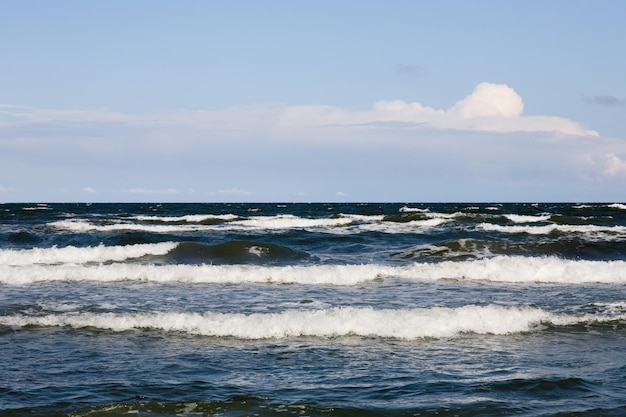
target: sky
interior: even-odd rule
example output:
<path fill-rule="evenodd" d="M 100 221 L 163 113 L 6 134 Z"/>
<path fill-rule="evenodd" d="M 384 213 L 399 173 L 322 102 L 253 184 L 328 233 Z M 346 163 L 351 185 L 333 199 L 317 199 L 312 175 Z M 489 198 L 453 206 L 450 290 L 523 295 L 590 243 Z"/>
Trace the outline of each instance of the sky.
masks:
<path fill-rule="evenodd" d="M 626 57 L 624 53 L 626 2 L 619 0 L 540 0 L 282 1 L 55 0 L 0 1 L 0 202 L 541 202 L 626 202 Z"/>

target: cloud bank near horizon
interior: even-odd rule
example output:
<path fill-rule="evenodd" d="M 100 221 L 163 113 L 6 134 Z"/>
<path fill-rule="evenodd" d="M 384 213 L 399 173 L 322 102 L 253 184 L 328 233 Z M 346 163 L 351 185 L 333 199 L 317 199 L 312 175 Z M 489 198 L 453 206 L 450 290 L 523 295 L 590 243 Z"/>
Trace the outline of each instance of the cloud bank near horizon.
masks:
<path fill-rule="evenodd" d="M 25 189 L 47 183 L 48 189 L 105 199 L 210 199 L 281 200 L 285 195 L 300 199 L 325 200 L 334 198 L 367 199 L 412 199 L 415 193 L 431 190 L 430 199 L 443 199 L 443 190 L 461 200 L 482 195 L 513 199 L 519 186 L 531 193 L 536 189 L 561 188 L 576 192 L 579 184 L 595 192 L 600 189 L 595 185 L 626 181 L 626 142 L 616 139 L 606 138 L 572 120 L 553 116 L 526 116 L 523 99 L 506 84 L 481 83 L 469 94 L 446 109 L 438 109 L 413 102 L 394 100 L 377 102 L 368 110 L 352 110 L 334 106 L 267 104 L 245 105 L 213 110 L 182 110 L 158 114 L 136 115 L 104 110 L 59 110 L 7 105 L 0 106 L 0 192 L 3 196 L 20 195 Z M 32 172 L 33 183 L 15 181 L 13 172 Z"/>
<path fill-rule="evenodd" d="M 484 82 L 478 85 L 471 94 L 458 101 L 449 109 L 436 109 L 417 102 L 407 102 L 400 100 L 380 100 L 368 111 L 354 111 L 332 106 L 316 105 L 286 105 L 274 103 L 240 106 L 217 110 L 180 110 L 175 112 L 140 116 L 102 110 L 73 110 L 39 109 L 22 106 L 0 105 L 0 129 L 33 127 L 53 124 L 75 128 L 86 127 L 90 125 L 120 125 L 137 128 L 148 126 L 165 129 L 171 127 L 190 129 L 208 129 L 234 132 L 245 130 L 262 130 L 290 134 L 295 130 L 315 127 L 394 126 L 448 130 L 491 132 L 495 133 L 540 132 L 577 136 L 599 137 L 599 133 L 568 119 L 554 116 L 525 116 L 523 99 L 508 85 Z"/>

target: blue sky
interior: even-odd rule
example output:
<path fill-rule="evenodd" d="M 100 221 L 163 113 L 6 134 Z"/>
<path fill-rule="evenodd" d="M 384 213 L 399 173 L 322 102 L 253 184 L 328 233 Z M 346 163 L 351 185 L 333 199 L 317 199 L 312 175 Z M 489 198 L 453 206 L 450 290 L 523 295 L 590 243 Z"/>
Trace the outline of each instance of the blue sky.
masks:
<path fill-rule="evenodd" d="M 389 1 L 385 2 L 211 1 L 0 1 L 0 201 L 600 201 L 626 201 L 626 56 L 623 52 L 625 1 Z"/>

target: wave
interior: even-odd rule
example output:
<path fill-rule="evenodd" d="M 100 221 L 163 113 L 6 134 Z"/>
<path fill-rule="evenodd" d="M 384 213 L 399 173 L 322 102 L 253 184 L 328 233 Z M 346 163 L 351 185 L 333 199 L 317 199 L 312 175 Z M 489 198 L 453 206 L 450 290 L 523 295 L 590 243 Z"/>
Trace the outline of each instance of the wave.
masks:
<path fill-rule="evenodd" d="M 239 218 L 239 216 L 232 214 L 214 215 L 216 214 L 192 214 L 194 215 L 174 216 L 152 216 L 140 215 L 129 217 L 139 221 L 173 223 L 197 223 L 204 224 L 208 223 L 210 224 L 217 223 L 221 221 L 231 221 Z"/>
<path fill-rule="evenodd" d="M 240 284 L 251 283 L 350 286 L 389 279 L 397 279 L 422 281 L 455 280 L 459 283 L 480 281 L 497 283 L 556 284 L 569 285 L 595 283 L 604 284 L 626 284 L 626 261 L 598 261 L 568 260 L 552 257 L 497 256 L 492 258 L 461 261 L 445 261 L 437 263 L 416 263 L 404 266 L 368 265 L 322 265 L 270 266 L 249 264 L 243 265 L 166 265 L 123 263 L 88 265 L 65 264 L 59 265 L 26 265 L 22 266 L 0 265 L 0 283 L 11 285 L 26 285 L 40 282 L 63 281 L 117 282 L 130 281 L 153 283 L 220 284 Z"/>
<path fill-rule="evenodd" d="M 48 210 L 52 210 L 52 208 L 46 204 L 38 204 L 35 206 L 30 206 L 22 208 L 22 211 L 29 211 Z"/>
<path fill-rule="evenodd" d="M 390 234 L 413 233 L 427 233 L 436 228 L 450 222 L 450 219 L 442 218 L 411 218 L 407 220 L 391 220 L 386 217 L 384 222 L 366 223 L 357 225 L 356 227 L 348 231 L 353 232 L 374 232 Z"/>
<path fill-rule="evenodd" d="M 306 258 L 310 255 L 305 252 L 296 250 L 280 245 L 261 242 L 249 241 L 230 241 L 219 244 L 213 245 L 206 245 L 197 243 L 189 242 L 180 243 L 173 249 L 169 251 L 163 259 L 169 262 L 189 264 L 246 264 L 269 263 L 281 263 L 301 260 Z"/>
<path fill-rule="evenodd" d="M 542 222 L 549 221 L 552 215 L 541 215 L 537 216 L 529 215 L 504 214 L 503 216 L 509 220 L 515 223 L 525 223 Z"/>
<path fill-rule="evenodd" d="M 151 244 L 138 244 L 119 246 L 75 247 L 74 246 L 15 250 L 11 249 L 0 250 L 0 265 L 13 266 L 46 265 L 77 264 L 118 262 L 136 259 L 158 264 L 169 263 L 200 264 L 204 263 L 211 264 L 273 263 L 302 260 L 308 257 L 308 253 L 292 249 L 281 245 L 251 241 L 231 241 L 220 244 L 208 245 L 191 242 L 167 242 Z"/>
<path fill-rule="evenodd" d="M 572 233 L 601 233 L 626 234 L 626 226 L 610 226 L 588 225 L 574 225 L 554 224 L 539 226 L 521 226 L 523 225 L 510 226 L 488 223 L 482 223 L 476 226 L 477 228 L 485 231 L 493 231 L 503 233 L 514 233 L 512 234 L 524 233 L 536 235 L 546 235 L 553 232 Z"/>
<path fill-rule="evenodd" d="M 113 223 L 101 224 L 96 223 L 81 219 L 67 219 L 48 223 L 48 226 L 75 233 L 102 232 L 135 231 L 142 231 L 154 233 L 196 232 L 194 231 L 209 230 L 210 226 L 196 225 L 197 224 L 190 225 L 178 224 L 174 225 L 168 224 L 147 224 L 124 222 L 117 221 Z"/>
<path fill-rule="evenodd" d="M 203 231 L 267 232 L 297 229 L 313 230 L 339 234 L 365 232 L 401 233 L 426 231 L 446 223 L 452 219 L 453 215 L 439 215 L 427 217 L 410 218 L 401 221 L 397 220 L 387 221 L 383 215 L 353 215 L 341 214 L 327 218 L 305 218 L 292 215 L 260 216 L 245 218 L 238 218 L 227 221 L 215 221 L 201 220 L 197 222 L 185 222 L 177 220 L 173 223 L 160 224 L 148 223 L 135 223 L 123 220 L 101 224 L 83 219 L 69 219 L 52 222 L 47 225 L 58 229 L 76 233 L 103 232 L 138 231 L 156 233 L 187 233 Z"/>
<path fill-rule="evenodd" d="M 550 222 L 554 221 L 554 215 L 548 214 L 533 215 L 509 214 L 497 214 L 478 212 L 459 211 L 448 213 L 431 212 L 427 210 L 410 211 L 402 210 L 400 214 L 390 215 L 386 215 L 383 220 L 393 222 L 404 222 L 443 219 L 450 221 L 469 222 L 474 222 L 482 220 L 492 221 L 498 224 L 504 222 L 521 223 L 531 223 Z M 581 222 L 583 219 L 576 217 L 574 220 Z"/>
<path fill-rule="evenodd" d="M 5 249 L 0 251 L 0 265 L 16 266 L 21 265 L 44 264 L 84 263 L 95 262 L 122 261 L 147 255 L 164 255 L 176 248 L 178 244 L 174 242 L 165 242 L 154 244 L 140 244 L 121 246 L 115 246 L 79 247 L 69 246 L 61 248 L 56 247 L 48 248 L 39 248 L 19 250 Z"/>
<path fill-rule="evenodd" d="M 437 307 L 413 309 L 382 309 L 345 307 L 317 310 L 292 310 L 276 313 L 255 313 L 251 314 L 206 312 L 202 313 L 181 312 L 52 314 L 41 316 L 14 315 L 0 317 L 0 325 L 19 327 L 31 326 L 54 327 L 89 328 L 121 332 L 144 329 L 217 337 L 232 337 L 242 339 L 276 339 L 294 337 L 331 337 L 354 336 L 389 338 L 411 340 L 426 338 L 448 338 L 469 333 L 503 335 L 541 330 L 545 326 L 563 326 L 609 322 L 624 320 L 626 315 L 586 314 L 581 316 L 551 313 L 541 309 L 526 307 L 509 307 L 494 305 L 482 306 L 468 305 L 456 308 Z"/>
<path fill-rule="evenodd" d="M 49 226 L 74 232 L 107 232 L 131 230 L 137 231 L 139 230 L 157 233 L 190 232 L 206 230 L 234 230 L 243 231 L 250 230 L 255 231 L 264 230 L 303 229 L 309 228 L 332 227 L 348 225 L 355 221 L 355 216 L 345 216 L 329 218 L 304 218 L 292 215 L 279 215 L 275 216 L 259 216 L 230 221 L 226 224 L 202 224 L 203 220 L 190 224 L 183 224 L 179 221 L 174 224 L 151 224 L 133 223 L 125 221 L 120 221 L 110 224 L 99 224 L 81 219 L 75 219 L 63 220 L 49 223 Z"/>
<path fill-rule="evenodd" d="M 55 221 L 47 224 L 55 229 L 77 233 L 102 232 L 106 233 L 125 232 L 166 233 L 223 232 L 266 233 L 281 232 L 293 230 L 303 230 L 335 234 L 350 234 L 371 232 L 392 234 L 407 233 L 430 233 L 433 228 L 446 227 L 449 223 L 454 228 L 492 232 L 543 235 L 554 232 L 569 233 L 613 233 L 626 234 L 626 226 L 619 226 L 612 223 L 612 217 L 596 219 L 599 224 L 589 224 L 590 218 L 568 215 L 557 215 L 548 213 L 534 214 L 495 213 L 471 212 L 464 210 L 447 213 L 433 212 L 428 209 L 415 209 L 401 208 L 397 214 L 371 214 L 367 215 L 338 213 L 329 217 L 303 217 L 291 214 L 243 217 L 233 214 L 214 215 L 208 214 L 195 214 L 180 216 L 152 216 L 142 215 L 104 219 L 84 218 L 74 218 Z M 602 226 L 603 221 L 611 223 Z"/>
<path fill-rule="evenodd" d="M 613 204 L 608 205 L 609 208 L 613 208 L 622 210 L 626 210 L 626 204 L 615 203 Z"/>
<path fill-rule="evenodd" d="M 307 228 L 326 227 L 343 226 L 351 224 L 356 220 L 363 220 L 366 216 L 344 215 L 335 216 L 330 218 L 307 218 L 291 215 L 277 215 L 275 216 L 259 216 L 251 217 L 241 221 L 241 225 L 246 228 L 261 230 L 283 229 L 296 228 Z"/>
<path fill-rule="evenodd" d="M 554 257 L 567 259 L 604 261 L 617 260 L 626 260 L 626 242 L 622 239 L 591 239 L 587 236 L 569 235 L 558 239 L 510 241 L 506 240 L 489 240 L 462 238 L 412 246 L 390 254 L 390 259 L 404 261 L 426 261 L 433 262 L 443 260 L 462 260 L 491 258 L 498 256 Z"/>

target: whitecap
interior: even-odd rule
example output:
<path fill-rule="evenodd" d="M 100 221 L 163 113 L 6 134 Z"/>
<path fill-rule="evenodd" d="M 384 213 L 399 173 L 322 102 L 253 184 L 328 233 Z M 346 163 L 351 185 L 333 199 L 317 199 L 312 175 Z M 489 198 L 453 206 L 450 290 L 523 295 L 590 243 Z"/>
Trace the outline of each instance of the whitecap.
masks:
<path fill-rule="evenodd" d="M 62 281 L 76 281 L 109 282 L 130 281 L 152 283 L 220 284 L 242 284 L 249 283 L 350 286 L 387 279 L 430 281 L 445 279 L 456 279 L 459 283 L 476 281 L 502 283 L 558 284 L 571 285 L 590 283 L 626 283 L 626 261 L 602 261 L 568 260 L 552 257 L 497 256 L 492 258 L 461 261 L 444 261 L 436 263 L 418 263 L 402 266 L 392 266 L 372 264 L 356 265 L 267 266 L 247 265 L 151 265 L 120 263 L 89 265 L 66 264 L 58 265 L 30 265 L 18 266 L 0 265 L 0 284 L 25 285 L 39 282 Z"/>
<path fill-rule="evenodd" d="M 540 226 L 522 225 L 509 226 L 487 223 L 482 223 L 476 226 L 479 229 L 486 231 L 492 231 L 504 233 L 511 233 L 515 234 L 522 233 L 526 233 L 536 235 L 545 235 L 557 231 L 567 233 L 603 233 L 626 234 L 626 226 L 610 226 L 588 225 L 574 225 L 552 224 Z"/>
<path fill-rule="evenodd" d="M 483 306 L 467 305 L 455 308 L 438 307 L 409 309 L 382 309 L 346 307 L 308 310 L 289 310 L 277 313 L 256 313 L 250 314 L 209 312 L 201 313 L 179 312 L 53 314 L 41 316 L 16 315 L 0 317 L 0 325 L 21 327 L 28 326 L 87 328 L 103 329 L 118 332 L 140 329 L 175 332 L 214 337 L 232 337 L 242 339 L 274 339 L 298 337 L 332 337 L 355 336 L 389 338 L 411 340 L 426 338 L 448 338 L 466 334 L 481 334 L 504 335 L 541 330 L 544 325 L 563 326 L 625 319 L 625 314 L 615 315 L 588 314 L 580 316 L 551 313 L 538 308 L 491 305 Z"/>
<path fill-rule="evenodd" d="M 505 214 L 504 215 L 507 219 L 515 223 L 526 223 L 541 222 L 548 221 L 551 216 L 549 215 L 541 215 L 537 216 L 527 215 Z"/>
<path fill-rule="evenodd" d="M 101 245 L 93 247 L 78 247 L 70 246 L 59 248 L 58 247 L 25 249 L 21 250 L 5 249 L 0 250 L 0 265 L 8 265 L 13 266 L 22 265 L 45 264 L 78 263 L 117 261 L 122 261 L 147 255 L 165 255 L 179 244 L 174 242 L 164 242 L 153 244 L 140 244 L 121 246 L 107 246 Z"/>

